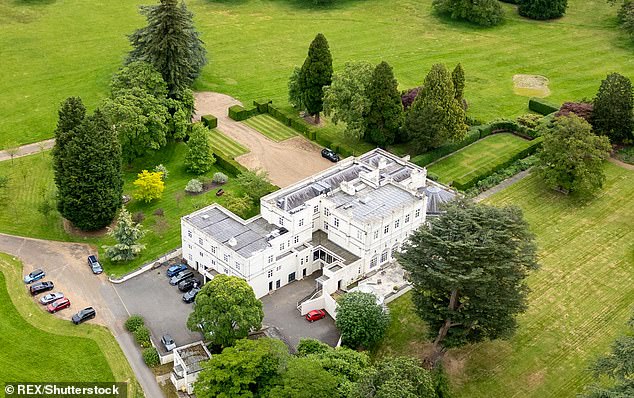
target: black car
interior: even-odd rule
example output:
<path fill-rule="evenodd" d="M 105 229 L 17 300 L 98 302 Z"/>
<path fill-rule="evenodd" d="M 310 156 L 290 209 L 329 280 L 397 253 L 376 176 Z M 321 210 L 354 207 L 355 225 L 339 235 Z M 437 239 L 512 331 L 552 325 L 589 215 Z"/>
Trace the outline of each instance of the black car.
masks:
<path fill-rule="evenodd" d="M 323 157 L 333 162 L 338 162 L 340 159 L 339 155 L 338 155 L 332 150 L 327 148 L 323 148 L 321 152 L 322 157 Z"/>
<path fill-rule="evenodd" d="M 199 287 L 195 287 L 189 291 L 182 296 L 184 302 L 187 303 L 192 303 L 195 299 L 196 295 L 200 292 L 201 289 Z"/>
<path fill-rule="evenodd" d="M 49 281 L 41 281 L 43 282 L 38 282 L 30 286 L 30 294 L 34 296 L 43 292 L 53 290 L 54 286 L 53 282 Z"/>
<path fill-rule="evenodd" d="M 200 285 L 200 281 L 198 279 L 194 278 L 189 278 L 182 281 L 178 284 L 178 289 L 182 292 L 186 292 L 190 290 L 195 287 L 197 287 Z"/>
<path fill-rule="evenodd" d="M 77 325 L 87 320 L 92 319 L 95 317 L 96 313 L 95 309 L 92 307 L 87 307 L 72 316 L 72 320 L 73 324 Z"/>
<path fill-rule="evenodd" d="M 104 271 L 96 256 L 95 255 L 91 255 L 89 256 L 88 257 L 88 263 L 91 269 L 94 274 L 100 274 Z"/>
<path fill-rule="evenodd" d="M 170 279 L 170 285 L 176 285 L 180 283 L 180 282 L 193 277 L 195 276 L 191 270 L 186 270 L 180 272 L 174 276 Z"/>

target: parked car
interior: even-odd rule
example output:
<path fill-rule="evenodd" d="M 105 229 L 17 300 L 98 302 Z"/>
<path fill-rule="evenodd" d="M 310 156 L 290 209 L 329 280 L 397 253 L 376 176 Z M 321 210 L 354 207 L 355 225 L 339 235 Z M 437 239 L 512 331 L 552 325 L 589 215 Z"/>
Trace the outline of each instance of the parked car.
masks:
<path fill-rule="evenodd" d="M 338 162 L 340 159 L 339 155 L 338 155 L 332 150 L 328 148 L 324 148 L 321 152 L 322 157 L 323 157 L 333 162 Z"/>
<path fill-rule="evenodd" d="M 170 279 L 170 284 L 174 286 L 178 284 L 182 281 L 186 279 L 191 278 L 194 276 L 193 272 L 190 270 L 184 270 L 186 271 L 182 271 L 175 275 Z"/>
<path fill-rule="evenodd" d="M 47 306 L 47 309 L 49 313 L 54 313 L 58 311 L 63 309 L 68 308 L 71 306 L 71 301 L 67 298 L 62 298 L 55 301 Z"/>
<path fill-rule="evenodd" d="M 104 271 L 96 256 L 95 255 L 91 255 L 89 256 L 88 257 L 88 263 L 91 268 L 92 272 L 95 274 L 100 274 Z"/>
<path fill-rule="evenodd" d="M 321 319 L 325 317 L 327 313 L 322 309 L 318 309 L 320 310 L 313 310 L 308 312 L 305 317 L 309 322 L 313 322 Z"/>
<path fill-rule="evenodd" d="M 87 320 L 92 319 L 96 316 L 96 312 L 94 308 L 92 307 L 87 307 L 72 316 L 72 320 L 73 324 L 77 325 Z"/>
<path fill-rule="evenodd" d="M 34 296 L 43 292 L 53 290 L 54 286 L 53 282 L 49 281 L 42 281 L 34 284 L 30 286 L 30 294 Z"/>
<path fill-rule="evenodd" d="M 174 265 L 169 267 L 166 273 L 166 276 L 171 278 L 180 272 L 185 270 L 187 269 L 187 265 L 183 264 L 177 264 L 179 265 Z"/>
<path fill-rule="evenodd" d="M 178 289 L 182 292 L 187 292 L 192 289 L 192 288 L 197 287 L 200 285 L 200 281 L 198 279 L 194 278 L 190 278 L 182 281 L 178 284 Z"/>
<path fill-rule="evenodd" d="M 194 287 L 182 296 L 183 301 L 186 303 L 190 303 L 194 302 L 195 298 L 200 291 L 201 289 L 198 287 Z"/>
<path fill-rule="evenodd" d="M 45 277 L 45 272 L 41 269 L 36 269 L 24 277 L 24 283 L 29 284 L 39 280 Z"/>
<path fill-rule="evenodd" d="M 174 339 L 168 334 L 166 334 L 162 336 L 161 341 L 165 348 L 168 352 L 173 350 L 176 346 Z"/>
<path fill-rule="evenodd" d="M 53 292 L 55 293 L 50 293 L 40 298 L 40 303 L 44 305 L 50 304 L 51 303 L 59 299 L 64 298 L 64 294 L 60 292 Z"/>

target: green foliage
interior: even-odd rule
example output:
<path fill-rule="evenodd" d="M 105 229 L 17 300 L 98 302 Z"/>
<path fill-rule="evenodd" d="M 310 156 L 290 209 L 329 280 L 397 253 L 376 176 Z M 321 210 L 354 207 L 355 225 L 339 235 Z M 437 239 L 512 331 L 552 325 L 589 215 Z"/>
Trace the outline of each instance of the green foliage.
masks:
<path fill-rule="evenodd" d="M 253 200 L 248 194 L 244 194 L 240 196 L 233 193 L 226 193 L 226 202 L 225 207 L 232 212 L 246 219 L 246 215 L 253 205 Z"/>
<path fill-rule="evenodd" d="M 227 156 L 222 153 L 218 152 L 213 152 L 216 159 L 216 166 L 221 168 L 231 175 L 236 176 L 245 171 L 247 171 L 245 167 L 241 165 L 232 158 Z"/>
<path fill-rule="evenodd" d="M 133 183 L 136 188 L 134 195 L 134 198 L 142 201 L 148 203 L 156 199 L 160 199 L 165 188 L 165 184 L 162 178 L 162 172 L 150 172 L 146 170 L 142 170 L 142 172 L 138 174 L 138 178 Z"/>
<path fill-rule="evenodd" d="M 324 113 L 331 117 L 332 122 L 336 124 L 342 121 L 345 125 L 344 135 L 357 139 L 364 137 L 365 133 L 365 121 L 364 117 L 368 112 L 370 106 L 370 102 L 367 93 L 371 81 L 374 67 L 368 62 L 347 62 L 342 70 L 333 75 L 331 85 L 324 88 Z"/>
<path fill-rule="evenodd" d="M 352 348 L 371 348 L 381 341 L 389 324 L 389 315 L 384 311 L 383 307 L 376 302 L 377 298 L 372 293 L 352 292 L 343 296 L 337 303 L 337 313 L 336 326 L 341 332 L 342 344 Z"/>
<path fill-rule="evenodd" d="M 326 371 L 336 378 L 337 382 L 337 391 L 341 397 L 347 397 L 354 396 L 353 393 L 356 387 L 356 383 L 360 380 L 363 374 L 370 366 L 370 360 L 367 354 L 343 347 L 333 349 L 329 347 L 326 350 L 307 355 L 308 358 L 317 363 Z"/>
<path fill-rule="evenodd" d="M 530 129 L 534 129 L 538 126 L 539 122 L 542 118 L 542 116 L 537 114 L 531 113 L 527 114 L 521 115 L 516 118 L 516 120 L 519 125 L 524 126 Z"/>
<path fill-rule="evenodd" d="M 136 243 L 145 235 L 145 231 L 142 229 L 140 224 L 135 224 L 132 219 L 130 214 L 124 207 L 120 212 L 116 227 L 109 232 L 110 236 L 114 237 L 117 243 L 111 246 L 103 246 L 107 258 L 114 262 L 121 261 L 129 261 L 135 258 L 146 246 Z"/>
<path fill-rule="evenodd" d="M 157 173 L 161 173 L 161 179 L 164 181 L 168 178 L 169 174 L 169 172 L 167 168 L 162 164 L 158 164 L 158 165 L 154 167 L 153 172 Z"/>
<path fill-rule="evenodd" d="M 146 62 L 135 61 L 124 66 L 113 75 L 110 84 L 111 97 L 115 98 L 119 95 L 125 93 L 132 88 L 138 88 L 157 99 L 166 98 L 168 91 L 167 85 L 158 71 L 150 64 Z"/>
<path fill-rule="evenodd" d="M 612 142 L 621 142 L 634 139 L 633 131 L 634 127 L 633 115 L 634 99 L 632 89 L 632 85 L 630 79 L 617 73 L 611 73 L 602 82 L 598 92 L 593 102 L 594 106 L 591 122 L 594 129 L 598 133 L 607 135 Z"/>
<path fill-rule="evenodd" d="M 522 171 L 527 170 L 537 164 L 538 159 L 536 155 L 531 155 L 525 158 L 516 160 L 508 166 L 501 169 L 481 179 L 471 188 L 467 189 L 467 196 L 471 197 L 496 186 L 505 180 L 517 174 Z M 429 171 L 428 173 L 428 179 L 429 177 Z"/>
<path fill-rule="evenodd" d="M 201 120 L 204 126 L 208 128 L 209 129 L 213 129 L 217 127 L 217 119 L 215 116 L 211 115 L 203 115 L 205 116 L 201 116 Z"/>
<path fill-rule="evenodd" d="M 423 86 L 406 115 L 404 126 L 415 146 L 420 150 L 439 147 L 447 141 L 453 141 L 457 142 L 463 139 L 467 130 L 464 110 L 455 98 L 456 93 L 453 84 L 451 75 L 443 64 L 435 64 L 427 75 Z"/>
<path fill-rule="evenodd" d="M 398 255 L 400 264 L 410 273 L 414 289 L 413 300 L 418 314 L 429 326 L 429 337 L 434 339 L 434 352 L 429 361 L 435 363 L 443 351 L 440 347 L 456 347 L 489 339 L 505 338 L 511 335 L 517 327 L 516 315 L 525 311 L 528 288 L 525 281 L 529 271 L 537 268 L 535 240 L 520 210 L 513 207 L 495 207 L 477 204 L 464 200 L 456 200 L 446 207 L 446 213 L 429 221 L 418 229 L 403 246 L 403 252 Z"/>
<path fill-rule="evenodd" d="M 289 360 L 285 371 L 280 378 L 279 384 L 272 388 L 268 396 L 271 398 L 332 398 L 338 384 L 336 378 L 322 367 L 310 358 L 304 357 L 294 357 Z"/>
<path fill-rule="evenodd" d="M 60 133 L 61 139 L 58 147 L 53 151 L 58 193 L 58 209 L 62 215 L 81 230 L 98 230 L 110 224 L 121 204 L 123 185 L 121 165 L 121 148 L 116 135 L 101 112 L 97 110 L 94 115 L 84 118 L 79 125 L 67 133 Z M 76 121 L 82 113 L 80 104 L 71 111 L 76 117 L 70 116 Z"/>
<path fill-rule="evenodd" d="M 132 332 L 136 331 L 139 327 L 144 326 L 144 318 L 139 315 L 132 315 L 125 321 L 124 325 L 126 329 L 130 332 Z"/>
<path fill-rule="evenodd" d="M 452 153 L 477 141 L 481 138 L 480 130 L 476 129 L 473 129 L 467 133 L 463 140 L 456 142 L 451 142 L 439 147 L 435 149 L 414 157 L 410 160 L 419 166 L 424 167 L 437 160 Z"/>
<path fill-rule="evenodd" d="M 160 72 L 172 95 L 187 89 L 198 75 L 207 61 L 204 44 L 199 38 L 199 34 L 196 30 L 193 23 L 193 14 L 187 10 L 184 1 L 179 5 L 177 0 L 160 0 L 160 4 L 151 6 L 141 6 L 141 13 L 147 18 L 147 26 L 137 30 L 129 37 L 133 49 L 128 55 L 128 62 L 141 61 L 148 62 Z"/>
<path fill-rule="evenodd" d="M 214 355 L 212 359 L 203 363 L 202 368 L 194 385 L 194 394 L 200 398 L 226 398 L 263 397 L 270 386 L 276 381 L 288 362 L 289 358 L 288 350 L 284 343 L 277 339 L 265 338 L 254 340 L 241 339 L 235 342 L 235 346 L 225 348 L 221 354 Z"/>
<path fill-rule="evenodd" d="M 503 21 L 504 13 L 498 1 L 494 0 L 433 0 L 433 6 L 439 13 L 448 15 L 451 19 L 465 20 L 481 26 L 488 27 L 498 25 Z"/>
<path fill-rule="evenodd" d="M 591 195 L 601 188 L 605 179 L 603 168 L 603 162 L 608 158 L 611 148 L 608 137 L 602 136 L 597 136 L 592 133 L 592 127 L 584 119 L 572 114 L 569 116 L 556 118 L 553 129 L 546 129 L 543 133 L 543 148 L 539 156 L 538 173 L 549 187 L 567 191 L 583 196 Z"/>
<path fill-rule="evenodd" d="M 158 352 L 156 348 L 152 347 L 148 347 L 148 348 L 143 349 L 142 354 L 143 359 L 146 365 L 150 367 L 155 367 L 159 365 L 160 365 L 160 360 Z"/>
<path fill-rule="evenodd" d="M 624 31 L 634 38 L 634 2 L 630 0 L 624 0 L 618 12 L 618 19 L 620 24 Z"/>
<path fill-rule="evenodd" d="M 299 340 L 300 341 L 297 347 L 297 356 L 304 356 L 312 354 L 321 354 L 327 352 L 332 348 L 330 346 L 318 340 L 310 338 L 304 338 Z"/>
<path fill-rule="evenodd" d="M 213 174 L 212 181 L 217 184 L 224 184 L 228 181 L 228 177 L 226 174 L 219 172 L 217 172 Z"/>
<path fill-rule="evenodd" d="M 236 179 L 238 185 L 244 189 L 254 201 L 259 201 L 261 197 L 273 191 L 275 188 L 270 182 L 268 178 L 268 174 L 266 171 L 257 169 L 253 171 L 249 170 L 245 170 L 238 175 Z"/>
<path fill-rule="evenodd" d="M 288 102 L 297 110 L 302 110 L 304 109 L 302 97 L 302 92 L 300 88 L 300 84 L 301 68 L 295 67 L 288 81 L 287 88 L 288 86 Z"/>
<path fill-rule="evenodd" d="M 631 147 L 625 147 L 620 149 L 615 153 L 615 157 L 623 162 L 627 163 L 632 164 L 634 165 L 634 147 L 629 146 Z M 0 177 L 0 187 L 2 186 L 1 181 L 2 177 Z"/>
<path fill-rule="evenodd" d="M 520 15 L 529 18 L 537 20 L 545 20 L 558 18 L 563 16 L 566 11 L 568 0 L 520 0 L 518 10 Z"/>
<path fill-rule="evenodd" d="M 557 105 L 552 103 L 547 100 L 540 98 L 534 97 L 529 98 L 529 109 L 534 112 L 538 113 L 542 115 L 548 115 L 554 112 L 556 112 L 561 108 Z"/>
<path fill-rule="evenodd" d="M 142 348 L 146 348 L 151 346 L 150 339 L 150 333 L 149 329 L 145 326 L 139 326 L 133 333 L 135 340 Z"/>
<path fill-rule="evenodd" d="M 368 87 L 366 90 L 368 102 L 367 111 L 365 115 L 366 122 L 364 139 L 369 142 L 377 145 L 381 147 L 385 147 L 395 142 L 402 122 L 403 112 L 401 97 L 397 88 L 398 84 L 394 76 L 391 66 L 387 62 L 383 61 L 374 68 Z"/>
<path fill-rule="evenodd" d="M 189 193 L 201 193 L 203 190 L 203 186 L 200 180 L 198 179 L 190 179 L 186 185 L 184 190 Z"/>
<path fill-rule="evenodd" d="M 414 358 L 400 357 L 383 360 L 367 371 L 359 383 L 357 394 L 358 398 L 436 398 L 437 396 L 434 382 L 429 371 L 422 368 Z"/>
<path fill-rule="evenodd" d="M 184 163 L 188 171 L 198 174 L 203 174 L 209 171 L 216 161 L 213 155 L 209 134 L 209 129 L 201 124 L 198 123 L 193 125 L 187 145 L 188 151 Z"/>
<path fill-rule="evenodd" d="M 198 331 L 201 324 L 205 338 L 214 344 L 225 347 L 233 345 L 236 340 L 247 337 L 249 331 L 260 329 L 263 316 L 262 303 L 255 296 L 253 290 L 244 279 L 238 277 L 222 275 L 217 276 L 210 282 L 204 285 L 196 297 L 194 310 L 189 316 L 187 323 L 188 328 L 193 331 Z"/>
<path fill-rule="evenodd" d="M 301 103 L 310 115 L 315 115 L 316 121 L 319 122 L 319 114 L 323 108 L 323 88 L 330 85 L 333 73 L 332 60 L 327 40 L 323 34 L 319 33 L 311 43 L 308 51 L 308 55 L 303 64 L 299 76 L 299 91 L 301 94 Z"/>
<path fill-rule="evenodd" d="M 464 99 L 465 77 L 464 70 L 459 62 L 452 72 L 452 81 L 454 89 L 455 94 L 454 96 L 457 101 L 462 105 Z"/>

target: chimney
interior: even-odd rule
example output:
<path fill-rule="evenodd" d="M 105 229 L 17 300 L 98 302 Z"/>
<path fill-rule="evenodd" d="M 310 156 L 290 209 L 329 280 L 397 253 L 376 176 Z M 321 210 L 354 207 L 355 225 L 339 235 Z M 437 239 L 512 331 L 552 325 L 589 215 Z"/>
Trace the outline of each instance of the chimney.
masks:
<path fill-rule="evenodd" d="M 360 179 L 367 184 L 373 187 L 374 188 L 378 188 L 379 186 L 379 181 L 380 177 L 378 168 L 374 170 L 370 172 L 361 172 L 359 175 Z"/>
<path fill-rule="evenodd" d="M 423 170 L 414 169 L 411 174 L 410 179 L 411 177 L 410 188 L 410 189 L 415 190 L 419 188 L 424 187 L 426 184 L 426 179 L 427 171 L 425 167 Z"/>
<path fill-rule="evenodd" d="M 356 190 L 353 184 L 353 183 L 344 180 L 340 183 L 340 187 L 343 192 L 349 195 L 354 196 L 356 192 Z"/>
<path fill-rule="evenodd" d="M 378 169 L 381 170 L 386 168 L 388 164 L 388 160 L 384 157 L 381 157 L 378 162 Z"/>
<path fill-rule="evenodd" d="M 237 245 L 237 241 L 235 237 L 233 237 L 228 240 L 228 245 L 232 247 L 236 246 Z"/>

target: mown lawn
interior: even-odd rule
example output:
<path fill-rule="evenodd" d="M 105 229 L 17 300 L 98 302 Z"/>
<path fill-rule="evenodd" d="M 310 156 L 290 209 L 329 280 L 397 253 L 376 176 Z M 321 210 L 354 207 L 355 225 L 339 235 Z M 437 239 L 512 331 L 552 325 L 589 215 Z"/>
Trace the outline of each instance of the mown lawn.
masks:
<path fill-rule="evenodd" d="M 46 217 L 37 210 L 41 203 L 48 197 L 54 206 L 54 186 L 50 152 L 33 155 L 9 161 L 0 162 L 0 175 L 9 175 L 10 181 L 0 211 L 0 232 L 24 236 L 65 241 L 82 241 L 93 244 L 98 248 L 107 273 L 114 275 L 121 275 L 148 261 L 155 259 L 180 245 L 180 217 L 212 203 L 226 204 L 227 196 L 216 197 L 215 189 L 198 195 L 190 195 L 184 192 L 187 182 L 196 176 L 186 171 L 183 165 L 186 148 L 185 143 L 170 144 L 165 148 L 128 166 L 124 166 L 124 193 L 131 196 L 134 192 L 133 181 L 137 178 L 137 174 L 144 169 L 151 170 L 160 163 L 167 167 L 169 172 L 162 198 L 147 204 L 136 200 L 131 201 L 126 207 L 133 215 L 142 211 L 144 219 L 142 223 L 147 232 L 141 242 L 147 246 L 138 258 L 128 263 L 114 264 L 104 258 L 102 245 L 114 243 L 109 236 L 85 238 L 68 234 L 63 227 L 61 217 L 57 211 L 53 211 Z M 229 182 L 222 187 L 225 191 L 241 194 L 242 190 L 235 182 L 233 176 L 229 175 Z M 206 176 L 211 178 L 216 171 L 227 172 L 215 166 Z M 250 217 L 259 211 L 255 205 L 244 217 Z M 154 213 L 160 209 L 164 212 L 162 216 Z"/>
<path fill-rule="evenodd" d="M 451 67 L 461 61 L 467 76 L 466 98 L 469 102 L 469 114 L 484 121 L 527 112 L 527 98 L 513 94 L 512 76 L 517 73 L 541 74 L 550 79 L 551 99 L 555 102 L 592 97 L 608 72 L 618 71 L 631 77 L 634 73 L 632 58 L 633 43 L 617 28 L 616 9 L 602 0 L 570 0 L 567 15 L 555 21 L 540 22 L 519 18 L 513 5 L 503 4 L 508 19 L 502 26 L 486 29 L 437 17 L 431 13 L 432 0 L 340 0 L 329 6 L 315 6 L 312 0 L 246 0 L 237 2 L 192 0 L 186 4 L 195 14 L 195 20 L 209 51 L 209 62 L 194 88 L 228 93 L 246 103 L 257 98 L 269 98 L 282 107 L 287 103 L 287 80 L 293 68 L 303 63 L 310 42 L 318 32 L 323 32 L 329 41 L 336 71 L 347 61 L 363 60 L 375 63 L 385 60 L 392 65 L 401 89 L 419 85 L 432 64 L 442 62 Z M 1 51 L 0 88 L 0 147 L 52 137 L 59 102 L 70 95 L 80 95 L 92 110 L 106 94 L 109 78 L 121 64 L 129 48 L 126 36 L 145 23 L 137 11 L 138 5 L 157 3 L 149 0 L 115 0 L 102 2 L 34 1 L 0 0 Z"/>
<path fill-rule="evenodd" d="M 428 170 L 438 175 L 440 182 L 448 184 L 453 181 L 477 172 L 484 167 L 488 167 L 503 163 L 522 150 L 526 148 L 530 145 L 530 141 L 524 139 L 509 133 L 501 133 L 488 136 L 455 153 L 452 154 L 428 166 Z"/>
<path fill-rule="evenodd" d="M 544 188 L 537 177 L 531 175 L 488 199 L 488 204 L 520 206 L 537 238 L 541 268 L 529 277 L 530 293 L 528 311 L 519 318 L 519 328 L 511 340 L 480 344 L 449 352 L 446 363 L 456 396 L 460 398 L 508 398 L 575 397 L 591 379 L 588 367 L 598 355 L 608 350 L 610 344 L 623 328 L 631 312 L 634 301 L 634 173 L 606 162 L 606 185 L 600 196 L 588 203 L 581 203 Z M 396 315 L 401 322 L 393 322 L 384 346 L 398 347 L 396 354 L 406 355 L 424 350 L 421 340 L 424 330 L 419 321 L 402 315 Z M 411 306 L 410 297 L 404 296 L 389 304 L 393 314 L 400 314 Z M 379 353 L 390 351 L 389 347 L 379 348 Z"/>
<path fill-rule="evenodd" d="M 295 130 L 283 124 L 269 115 L 264 114 L 252 117 L 242 122 L 253 128 L 274 141 L 282 141 L 295 136 L 298 134 Z"/>
<path fill-rule="evenodd" d="M 213 149 L 233 158 L 249 152 L 249 150 L 234 140 L 230 138 L 216 129 L 212 129 L 210 133 L 210 137 Z"/>
<path fill-rule="evenodd" d="M 129 383 L 129 397 L 142 396 L 142 392 L 126 359 L 114 338 L 106 328 L 100 326 L 85 324 L 78 327 L 69 322 L 57 318 L 45 312 L 35 304 L 22 283 L 22 264 L 8 255 L 0 252 L 0 335 L 5 349 L 0 358 L 0 381 L 45 382 L 107 382 L 117 381 Z"/>

